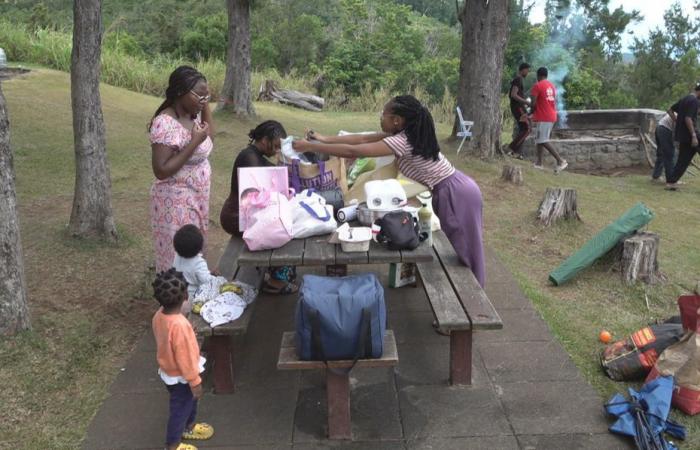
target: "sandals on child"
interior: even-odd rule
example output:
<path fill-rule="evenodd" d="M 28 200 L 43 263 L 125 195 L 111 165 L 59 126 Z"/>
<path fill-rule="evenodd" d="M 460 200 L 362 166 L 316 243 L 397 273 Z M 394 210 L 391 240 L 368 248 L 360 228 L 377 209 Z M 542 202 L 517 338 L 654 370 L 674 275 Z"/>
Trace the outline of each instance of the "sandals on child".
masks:
<path fill-rule="evenodd" d="M 280 287 L 276 287 L 269 284 L 269 283 L 265 282 L 262 289 L 264 293 L 275 295 L 289 295 L 294 294 L 298 292 L 299 288 L 295 283 L 289 282 Z"/>
<path fill-rule="evenodd" d="M 180 443 L 177 448 L 176 450 L 198 450 L 197 447 L 194 446 L 189 444 L 181 443 Z"/>
<path fill-rule="evenodd" d="M 183 433 L 182 438 L 186 440 L 206 440 L 211 438 L 214 434 L 214 430 L 212 426 L 206 423 L 196 423 L 191 430 L 187 431 L 187 430 Z"/>

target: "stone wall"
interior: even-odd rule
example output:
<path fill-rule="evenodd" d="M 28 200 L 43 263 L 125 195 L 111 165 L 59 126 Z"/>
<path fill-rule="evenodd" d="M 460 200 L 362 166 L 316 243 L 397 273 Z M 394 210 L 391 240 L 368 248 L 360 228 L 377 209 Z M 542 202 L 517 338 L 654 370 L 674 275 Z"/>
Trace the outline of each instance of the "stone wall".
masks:
<path fill-rule="evenodd" d="M 663 111 L 644 109 L 633 109 L 629 110 L 605 110 L 571 111 L 567 112 L 566 128 L 562 127 L 560 123 L 556 124 L 552 136 L 551 143 L 569 163 L 571 169 L 589 171 L 631 167 L 647 163 L 646 151 L 641 138 L 641 133 L 645 133 L 653 140 L 657 120 L 663 115 Z M 536 152 L 533 132 L 523 146 L 523 154 L 530 160 L 535 160 Z M 545 151 L 545 164 L 554 164 L 553 158 Z M 650 146 L 649 151 L 654 153 Z"/>

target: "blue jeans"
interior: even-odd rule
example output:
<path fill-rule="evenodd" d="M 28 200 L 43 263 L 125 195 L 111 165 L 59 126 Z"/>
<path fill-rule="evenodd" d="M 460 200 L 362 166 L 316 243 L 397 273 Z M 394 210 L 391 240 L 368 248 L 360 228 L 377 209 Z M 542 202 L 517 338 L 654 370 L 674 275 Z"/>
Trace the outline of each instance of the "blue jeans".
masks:
<path fill-rule="evenodd" d="M 655 133 L 655 139 L 657 147 L 656 163 L 651 178 L 656 179 L 660 178 L 662 171 L 665 173 L 665 177 L 668 182 L 672 177 L 675 164 L 676 155 L 672 131 L 662 126 L 657 126 Z"/>
<path fill-rule="evenodd" d="M 169 404 L 169 418 L 167 427 L 166 444 L 169 446 L 180 442 L 185 429 L 191 427 L 195 422 L 197 410 L 197 401 L 192 394 L 191 388 L 188 384 L 178 383 L 174 385 L 166 385 L 168 391 L 170 395 Z"/>

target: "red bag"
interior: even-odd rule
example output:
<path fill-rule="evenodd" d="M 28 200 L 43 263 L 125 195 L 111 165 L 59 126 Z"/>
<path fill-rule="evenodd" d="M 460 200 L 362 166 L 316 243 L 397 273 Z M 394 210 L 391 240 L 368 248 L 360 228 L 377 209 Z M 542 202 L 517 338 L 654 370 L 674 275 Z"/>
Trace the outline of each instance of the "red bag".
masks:
<path fill-rule="evenodd" d="M 681 296 L 678 300 L 682 323 L 686 333 L 679 342 L 667 348 L 660 356 L 646 380 L 648 382 L 660 376 L 674 376 L 674 389 L 672 401 L 673 406 L 690 415 L 700 414 L 700 333 L 699 320 L 700 296 L 696 295 Z"/>

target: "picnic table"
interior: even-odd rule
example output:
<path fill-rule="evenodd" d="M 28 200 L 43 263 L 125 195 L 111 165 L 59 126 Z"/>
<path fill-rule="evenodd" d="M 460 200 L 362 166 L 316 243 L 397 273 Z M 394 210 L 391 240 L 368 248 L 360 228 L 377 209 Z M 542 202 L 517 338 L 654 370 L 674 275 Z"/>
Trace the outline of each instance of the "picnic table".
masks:
<path fill-rule="evenodd" d="M 433 260 L 433 251 L 426 242 L 421 243 L 417 249 L 410 251 L 398 251 L 390 250 L 375 241 L 371 241 L 369 252 L 343 252 L 339 245 L 328 243 L 329 236 L 317 236 L 304 239 L 295 239 L 279 249 L 253 252 L 246 249 L 242 251 L 238 259 L 238 266 L 271 267 L 288 265 L 299 266 L 325 266 L 329 275 L 341 275 L 346 265 L 392 263 L 407 263 L 428 262 Z"/>

